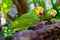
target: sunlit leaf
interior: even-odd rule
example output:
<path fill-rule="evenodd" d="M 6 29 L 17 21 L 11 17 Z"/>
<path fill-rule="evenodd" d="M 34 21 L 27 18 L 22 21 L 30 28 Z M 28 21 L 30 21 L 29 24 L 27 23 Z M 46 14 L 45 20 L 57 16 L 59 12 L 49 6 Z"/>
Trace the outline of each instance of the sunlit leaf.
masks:
<path fill-rule="evenodd" d="M 7 8 L 7 4 L 5 2 L 2 6 L 5 8 Z"/>
<path fill-rule="evenodd" d="M 12 6 L 12 0 L 2 0 L 1 10 L 3 11 L 5 17 L 7 17 L 7 13 L 8 13 Z"/>

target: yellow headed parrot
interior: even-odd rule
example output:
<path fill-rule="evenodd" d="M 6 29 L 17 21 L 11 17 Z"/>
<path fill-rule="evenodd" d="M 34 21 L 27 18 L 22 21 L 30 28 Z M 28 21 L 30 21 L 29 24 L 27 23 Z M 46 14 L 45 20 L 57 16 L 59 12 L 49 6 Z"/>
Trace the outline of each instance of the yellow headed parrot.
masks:
<path fill-rule="evenodd" d="M 18 18 L 12 23 L 7 26 L 10 28 L 16 30 L 27 30 L 30 26 L 34 25 L 38 20 L 39 22 L 39 16 L 43 14 L 43 8 L 39 6 L 40 7 L 37 7 L 33 10 L 25 14 L 24 14 Z"/>
<path fill-rule="evenodd" d="M 49 21 L 54 18 L 56 17 L 57 11 L 53 9 L 52 9 L 48 11 L 44 11 L 46 12 L 41 16 L 40 17 L 40 21 Z"/>

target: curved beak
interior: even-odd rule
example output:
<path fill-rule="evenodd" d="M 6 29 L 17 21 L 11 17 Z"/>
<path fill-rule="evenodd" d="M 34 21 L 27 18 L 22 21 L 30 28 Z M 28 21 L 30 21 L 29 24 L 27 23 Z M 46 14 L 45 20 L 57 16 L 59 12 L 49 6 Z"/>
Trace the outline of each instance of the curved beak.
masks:
<path fill-rule="evenodd" d="M 39 13 L 39 15 L 43 15 L 43 11 L 42 9 Z"/>
<path fill-rule="evenodd" d="M 56 17 L 56 14 L 52 15 L 51 14 L 52 18 L 54 18 Z"/>

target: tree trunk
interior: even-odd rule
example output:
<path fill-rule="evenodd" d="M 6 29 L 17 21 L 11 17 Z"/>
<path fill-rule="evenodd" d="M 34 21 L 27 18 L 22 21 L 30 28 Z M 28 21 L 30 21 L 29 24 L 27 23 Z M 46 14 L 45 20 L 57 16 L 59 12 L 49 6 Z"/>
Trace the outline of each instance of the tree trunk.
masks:
<path fill-rule="evenodd" d="M 28 12 L 28 8 L 26 0 L 12 0 L 15 5 L 16 5 L 18 12 L 18 14 L 19 16 L 23 14 L 24 13 Z"/>
<path fill-rule="evenodd" d="M 60 0 L 56 0 L 56 4 L 59 5 L 60 4 Z"/>

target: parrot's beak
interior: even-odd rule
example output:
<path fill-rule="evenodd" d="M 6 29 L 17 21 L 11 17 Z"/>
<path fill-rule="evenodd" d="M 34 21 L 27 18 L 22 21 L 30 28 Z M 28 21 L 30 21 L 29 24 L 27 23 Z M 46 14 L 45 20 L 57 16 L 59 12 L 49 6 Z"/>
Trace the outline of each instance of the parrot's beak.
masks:
<path fill-rule="evenodd" d="M 39 13 L 39 15 L 43 15 L 43 11 L 42 9 Z"/>
<path fill-rule="evenodd" d="M 52 18 L 54 18 L 56 17 L 56 14 L 52 15 L 51 14 Z"/>

